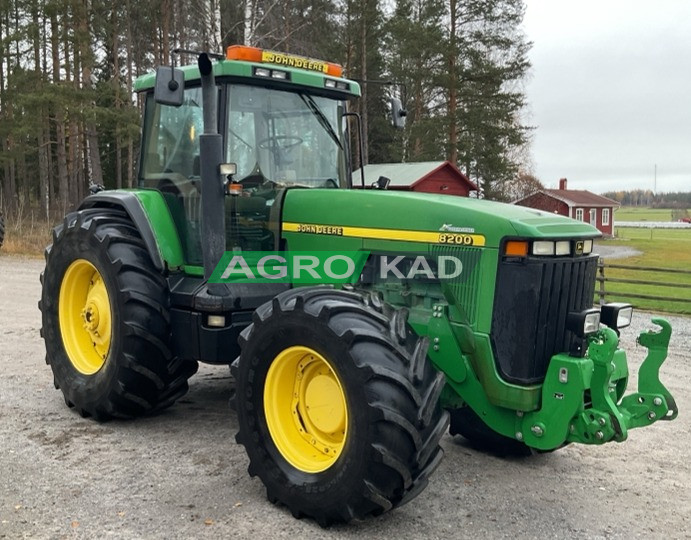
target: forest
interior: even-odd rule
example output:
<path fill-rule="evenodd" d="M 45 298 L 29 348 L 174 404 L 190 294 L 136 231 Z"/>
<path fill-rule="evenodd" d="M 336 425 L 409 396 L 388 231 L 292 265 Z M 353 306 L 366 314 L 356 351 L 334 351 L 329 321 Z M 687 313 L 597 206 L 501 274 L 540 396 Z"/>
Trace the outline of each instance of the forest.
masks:
<path fill-rule="evenodd" d="M 530 46 L 520 28 L 525 8 L 522 0 L 153 0 L 149 2 L 88 0 L 0 0 L 0 210 L 16 220 L 28 215 L 49 221 L 76 207 L 94 183 L 114 188 L 136 186 L 141 101 L 133 92 L 133 80 L 160 65 L 193 63 L 194 55 L 173 53 L 175 49 L 220 52 L 229 44 L 242 43 L 341 63 L 348 77 L 362 81 L 362 97 L 348 106 L 362 116 L 364 151 L 361 157 L 354 144 L 355 164 L 450 159 L 481 187 L 483 197 L 501 200 L 517 198 L 520 187 L 536 185 L 529 172 L 530 125 L 526 125 L 524 84 L 530 65 L 527 56 Z M 406 130 L 393 130 L 387 115 L 388 97 L 393 91 L 402 92 L 408 113 Z"/>

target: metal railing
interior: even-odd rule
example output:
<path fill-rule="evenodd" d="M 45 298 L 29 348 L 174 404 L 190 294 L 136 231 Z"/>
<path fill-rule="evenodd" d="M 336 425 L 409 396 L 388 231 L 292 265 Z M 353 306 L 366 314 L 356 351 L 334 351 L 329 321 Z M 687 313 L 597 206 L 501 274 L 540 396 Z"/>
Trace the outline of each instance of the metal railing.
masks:
<path fill-rule="evenodd" d="M 682 274 L 691 276 L 691 270 L 638 266 L 634 266 L 611 263 L 606 263 L 604 259 L 600 258 L 598 262 L 598 271 L 596 279 L 599 285 L 596 294 L 599 298 L 600 305 L 605 303 L 608 297 L 616 297 L 619 299 L 625 299 L 632 298 L 636 299 L 655 300 L 669 302 L 679 302 L 691 304 L 691 296 L 687 297 L 642 294 L 638 292 L 618 291 L 607 290 L 606 283 L 621 283 L 635 285 L 647 285 L 664 288 L 673 288 L 691 290 L 691 277 L 688 283 L 672 283 L 665 281 L 655 281 L 614 277 L 609 277 L 605 275 L 605 269 L 621 269 L 629 271 L 654 272 L 662 274 Z"/>

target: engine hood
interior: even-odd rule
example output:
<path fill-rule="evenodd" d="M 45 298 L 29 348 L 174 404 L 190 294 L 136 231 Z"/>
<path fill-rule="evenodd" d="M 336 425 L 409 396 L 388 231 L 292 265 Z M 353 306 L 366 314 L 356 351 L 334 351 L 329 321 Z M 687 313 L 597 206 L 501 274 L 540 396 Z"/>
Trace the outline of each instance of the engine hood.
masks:
<path fill-rule="evenodd" d="M 318 189 L 291 189 L 286 193 L 283 211 L 283 222 L 295 227 L 300 226 L 354 227 L 359 229 L 390 230 L 434 233 L 463 234 L 483 239 L 480 245 L 497 248 L 503 237 L 548 238 L 592 238 L 600 236 L 600 232 L 589 224 L 554 214 L 515 205 L 455 196 L 395 191 Z"/>

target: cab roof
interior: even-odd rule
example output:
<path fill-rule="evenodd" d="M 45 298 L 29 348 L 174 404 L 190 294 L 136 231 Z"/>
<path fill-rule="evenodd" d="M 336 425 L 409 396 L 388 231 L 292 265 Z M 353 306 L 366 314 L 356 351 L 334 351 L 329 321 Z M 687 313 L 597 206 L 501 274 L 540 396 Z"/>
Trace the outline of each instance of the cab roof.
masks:
<path fill-rule="evenodd" d="M 342 72 L 337 65 L 293 55 L 248 47 L 232 46 L 228 48 L 227 58 L 213 62 L 214 76 L 219 77 L 245 78 L 255 83 L 291 87 L 295 88 L 302 87 L 313 88 L 338 99 L 361 96 L 360 85 L 356 82 L 332 74 Z M 156 73 L 150 73 L 137 78 L 133 89 L 138 92 L 154 89 Z M 195 65 L 188 65 L 180 68 L 183 72 L 186 83 L 200 80 L 199 68 Z"/>

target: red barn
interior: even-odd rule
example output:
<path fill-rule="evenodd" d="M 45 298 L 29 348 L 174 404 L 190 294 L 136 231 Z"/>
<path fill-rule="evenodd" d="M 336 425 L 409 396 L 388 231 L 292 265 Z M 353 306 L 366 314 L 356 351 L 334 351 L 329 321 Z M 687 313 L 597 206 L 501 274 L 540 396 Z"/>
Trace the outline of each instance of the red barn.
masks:
<path fill-rule="evenodd" d="M 558 189 L 546 189 L 532 194 L 513 203 L 519 205 L 556 213 L 582 221 L 586 221 L 598 228 L 605 235 L 612 236 L 614 229 L 614 210 L 620 206 L 618 202 L 585 190 L 567 190 L 567 178 L 561 178 Z"/>
<path fill-rule="evenodd" d="M 470 191 L 477 191 L 477 186 L 453 164 L 447 160 L 442 162 L 428 162 L 369 164 L 365 166 L 365 181 L 368 186 L 377 181 L 381 175 L 390 179 L 389 190 L 402 190 L 462 196 L 469 196 Z M 353 172 L 353 186 L 360 186 L 360 169 Z"/>

